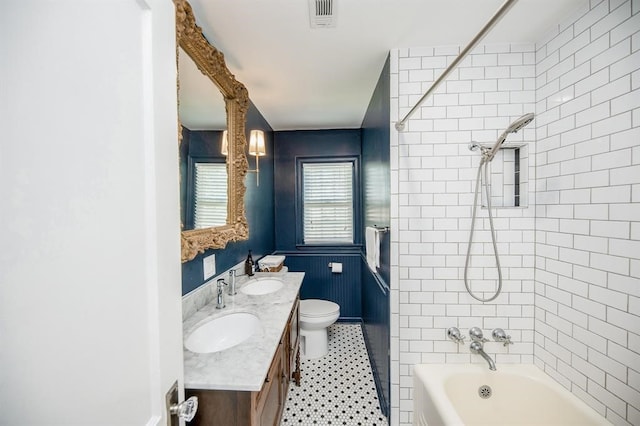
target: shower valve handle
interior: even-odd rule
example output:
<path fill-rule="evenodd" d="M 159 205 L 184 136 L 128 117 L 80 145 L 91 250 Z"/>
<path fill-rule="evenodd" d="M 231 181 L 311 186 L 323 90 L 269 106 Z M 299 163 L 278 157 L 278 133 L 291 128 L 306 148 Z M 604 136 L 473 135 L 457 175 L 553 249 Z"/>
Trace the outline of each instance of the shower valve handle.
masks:
<path fill-rule="evenodd" d="M 506 334 L 503 329 L 499 328 L 497 328 L 493 330 L 492 335 L 493 339 L 497 342 L 502 342 L 505 347 L 513 343 L 511 340 L 511 336 Z"/>
<path fill-rule="evenodd" d="M 477 327 L 473 327 L 469 330 L 469 334 L 472 340 L 481 343 L 488 342 L 488 339 L 487 339 L 483 337 L 483 333 L 481 329 Z"/>
<path fill-rule="evenodd" d="M 451 327 L 447 330 L 447 334 L 448 338 L 458 344 L 463 344 L 464 346 L 464 340 L 467 336 L 462 335 L 457 327 Z"/>

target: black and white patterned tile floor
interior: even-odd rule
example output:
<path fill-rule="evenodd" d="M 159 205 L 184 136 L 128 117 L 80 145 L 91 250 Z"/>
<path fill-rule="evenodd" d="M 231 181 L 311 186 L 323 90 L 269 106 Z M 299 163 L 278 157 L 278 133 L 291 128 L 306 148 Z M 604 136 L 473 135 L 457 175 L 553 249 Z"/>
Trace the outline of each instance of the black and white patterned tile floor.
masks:
<path fill-rule="evenodd" d="M 299 388 L 292 381 L 287 396 L 281 426 L 299 425 L 304 426 L 316 425 L 369 426 L 387 426 L 387 420 L 381 411 L 371 368 L 360 324 L 336 323 L 329 327 L 329 353 L 321 358 L 311 360 L 301 359 L 302 380 Z"/>

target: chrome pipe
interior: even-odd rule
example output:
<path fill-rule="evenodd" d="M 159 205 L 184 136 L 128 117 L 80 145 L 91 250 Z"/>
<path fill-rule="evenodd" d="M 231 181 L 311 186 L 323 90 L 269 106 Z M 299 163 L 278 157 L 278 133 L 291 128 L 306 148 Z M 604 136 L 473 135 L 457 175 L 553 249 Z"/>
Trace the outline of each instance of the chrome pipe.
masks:
<path fill-rule="evenodd" d="M 460 53 L 456 58 L 444 71 L 410 111 L 406 114 L 404 118 L 395 124 L 397 131 L 403 131 L 406 122 L 422 104 L 436 89 L 468 54 L 486 35 L 491 29 L 509 9 L 517 0 L 506 0 L 497 11 L 484 26 L 474 37 L 464 49 Z"/>

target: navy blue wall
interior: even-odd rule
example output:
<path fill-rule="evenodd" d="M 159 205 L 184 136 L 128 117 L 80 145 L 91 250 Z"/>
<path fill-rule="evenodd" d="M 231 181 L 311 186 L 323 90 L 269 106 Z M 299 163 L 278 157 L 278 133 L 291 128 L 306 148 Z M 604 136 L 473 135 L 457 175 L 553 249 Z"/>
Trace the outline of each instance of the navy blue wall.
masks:
<path fill-rule="evenodd" d="M 390 71 L 389 58 L 387 58 L 363 121 L 362 128 L 363 207 L 364 219 L 364 226 L 389 226 L 390 222 Z M 378 271 L 385 283 L 390 283 L 390 239 L 388 234 L 383 234 L 381 244 L 381 266 Z"/>
<path fill-rule="evenodd" d="M 363 211 L 364 217 L 364 226 L 390 226 L 390 62 L 387 58 L 363 121 L 362 126 Z M 390 340 L 389 290 L 390 274 L 390 232 L 381 234 L 380 259 L 380 267 L 375 275 L 363 259 L 362 266 L 362 315 L 364 333 L 383 412 L 389 416 L 390 393 L 390 362 L 389 358 Z"/>
<path fill-rule="evenodd" d="M 365 260 L 361 261 L 362 269 L 362 285 L 363 327 L 370 359 L 383 412 L 388 415 L 390 400 L 390 375 L 389 350 L 390 346 L 389 307 L 389 291 L 381 282 L 378 276 L 373 275 Z"/>
<path fill-rule="evenodd" d="M 359 129 L 341 130 L 285 131 L 275 132 L 275 178 L 276 240 L 275 244 L 278 251 L 296 251 L 296 200 L 295 196 L 296 178 L 296 158 L 301 157 L 355 156 L 360 157 L 361 149 L 361 133 Z M 360 242 L 361 230 L 356 230 L 356 242 Z"/>
<path fill-rule="evenodd" d="M 359 321 L 362 316 L 361 308 L 362 300 L 360 283 L 361 267 L 361 254 L 341 255 L 315 254 L 295 254 L 287 254 L 286 264 L 290 271 L 305 271 L 305 276 L 300 295 L 302 299 L 321 299 L 334 301 L 340 305 L 340 319 L 345 320 L 355 320 Z M 333 273 L 328 265 L 332 262 L 338 262 L 343 264 L 343 273 Z"/>
<path fill-rule="evenodd" d="M 245 241 L 229 243 L 225 249 L 209 250 L 182 265 L 182 287 L 183 295 L 204 284 L 202 258 L 212 254 L 216 254 L 216 270 L 218 274 L 235 265 L 246 258 L 247 252 L 251 249 L 255 260 L 274 251 L 274 151 L 273 130 L 256 107 L 251 102 L 247 115 L 246 136 L 248 142 L 250 129 L 261 129 L 265 131 L 266 143 L 266 156 L 260 157 L 260 185 L 256 187 L 256 178 L 255 173 L 248 173 L 245 178 L 245 184 L 247 188 L 245 196 L 245 207 L 249 228 L 249 240 Z M 255 169 L 255 157 L 249 156 L 249 169 Z M 195 132 L 191 132 L 189 145 L 193 144 Z"/>
<path fill-rule="evenodd" d="M 338 303 L 341 308 L 341 319 L 362 318 L 361 303 L 361 275 L 360 271 L 361 229 L 355 229 L 355 244 L 348 247 L 296 247 L 296 158 L 305 157 L 354 156 L 359 158 L 361 153 L 361 131 L 357 129 L 338 130 L 284 131 L 275 133 L 275 208 L 276 252 L 287 256 L 286 264 L 291 271 L 305 271 L 306 275 L 301 290 L 301 298 L 320 298 Z M 328 265 L 331 261 L 343 263 L 343 274 L 333 274 Z"/>

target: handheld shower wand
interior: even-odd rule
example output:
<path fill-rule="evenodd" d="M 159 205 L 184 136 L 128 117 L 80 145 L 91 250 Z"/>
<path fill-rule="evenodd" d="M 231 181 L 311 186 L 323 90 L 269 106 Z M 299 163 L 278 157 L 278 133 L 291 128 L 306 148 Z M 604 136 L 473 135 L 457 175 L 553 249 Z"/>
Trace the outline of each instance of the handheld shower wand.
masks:
<path fill-rule="evenodd" d="M 488 165 L 493 159 L 495 155 L 510 133 L 515 133 L 530 123 L 535 117 L 535 113 L 528 113 L 515 120 L 500 136 L 492 148 L 489 148 L 473 142 L 468 146 L 470 150 L 481 150 L 482 158 L 477 172 L 474 196 L 471 227 L 467 249 L 464 271 L 464 282 L 467 292 L 475 299 L 482 302 L 490 302 L 497 298 L 501 292 L 502 286 L 502 275 L 499 258 L 491 208 L 491 196 L 489 188 L 489 180 Z M 498 275 L 498 285 L 496 291 L 493 296 L 486 298 L 482 298 L 474 294 L 470 287 L 468 275 L 476 216 L 478 200 L 478 195 L 481 177 L 484 168 L 484 184 L 487 203 L 487 208 L 491 235 Z"/>

